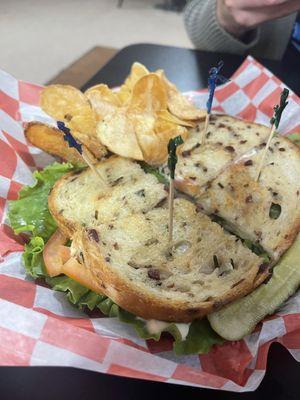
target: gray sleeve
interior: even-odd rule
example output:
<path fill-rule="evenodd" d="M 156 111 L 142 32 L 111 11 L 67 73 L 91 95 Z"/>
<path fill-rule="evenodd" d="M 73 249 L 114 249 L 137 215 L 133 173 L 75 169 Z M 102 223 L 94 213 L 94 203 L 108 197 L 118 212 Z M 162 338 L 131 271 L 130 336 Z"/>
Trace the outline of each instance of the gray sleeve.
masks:
<path fill-rule="evenodd" d="M 248 50 L 254 47 L 259 40 L 260 33 L 260 29 L 258 28 L 252 31 L 251 40 L 246 43 L 239 40 L 224 30 L 219 24 L 216 14 L 216 0 L 192 0 L 187 5 L 184 12 L 184 21 L 187 32 L 192 42 L 196 48 L 203 50 L 221 52 L 240 54 L 244 54 Z"/>
<path fill-rule="evenodd" d="M 256 57 L 260 57 L 274 59 L 281 59 L 289 42 L 297 13 L 291 14 L 284 17 L 269 21 L 262 24 L 257 28 L 251 31 L 250 40 L 244 42 L 236 38 L 224 30 L 220 25 L 217 19 L 216 12 L 216 0 L 190 0 L 187 5 L 184 12 L 184 22 L 188 34 L 195 47 L 202 50 L 220 52 L 239 54 L 249 53 Z"/>

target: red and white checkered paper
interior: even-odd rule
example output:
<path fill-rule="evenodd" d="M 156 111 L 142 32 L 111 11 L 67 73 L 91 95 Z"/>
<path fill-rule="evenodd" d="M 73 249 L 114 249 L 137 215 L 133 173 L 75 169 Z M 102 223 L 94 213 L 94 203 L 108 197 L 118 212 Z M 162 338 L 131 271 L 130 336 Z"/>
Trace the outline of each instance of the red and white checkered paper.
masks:
<path fill-rule="evenodd" d="M 50 121 L 37 105 L 42 87 L 19 80 L 0 70 L 0 216 L 2 222 L 0 232 L 0 253 L 2 257 L 0 267 L 0 365 L 48 365 L 76 367 L 131 377 L 240 392 L 255 390 L 265 375 L 268 348 L 273 341 L 281 342 L 300 363 L 300 293 L 293 296 L 276 314 L 264 320 L 253 333 L 242 340 L 215 346 L 209 354 L 177 357 L 173 354 L 171 338 L 165 337 L 159 342 L 140 340 L 131 326 L 121 323 L 115 318 L 91 318 L 69 304 L 64 294 L 39 285 L 26 277 L 21 261 L 23 245 L 21 240 L 13 234 L 7 223 L 6 215 L 8 199 L 16 199 L 20 188 L 33 182 L 32 171 L 53 161 L 52 157 L 28 145 L 24 137 L 22 126 L 25 122 L 33 120 Z M 270 72 L 249 56 L 233 76 L 230 82 L 218 88 L 215 94 L 214 109 L 243 118 L 268 124 L 273 105 L 278 102 L 280 93 L 284 85 Z M 300 130 L 300 100 L 292 92 L 281 125 L 282 134 Z M 199 106 L 205 106 L 207 91 L 198 91 L 186 94 Z"/>

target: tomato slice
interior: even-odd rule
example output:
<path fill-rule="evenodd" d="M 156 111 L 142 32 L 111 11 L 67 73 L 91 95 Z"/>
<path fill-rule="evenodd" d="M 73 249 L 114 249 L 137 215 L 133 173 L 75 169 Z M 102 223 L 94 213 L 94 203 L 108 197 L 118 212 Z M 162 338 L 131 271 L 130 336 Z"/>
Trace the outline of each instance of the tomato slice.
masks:
<path fill-rule="evenodd" d="M 88 268 L 81 264 L 74 258 L 70 258 L 62 267 L 62 273 L 73 279 L 82 285 L 99 294 L 103 294 L 99 289 L 99 288 L 96 284 L 94 276 L 92 274 Z"/>
<path fill-rule="evenodd" d="M 73 279 L 84 286 L 97 293 L 102 294 L 95 282 L 95 280 L 89 269 L 88 269 L 83 265 L 78 262 L 75 258 L 71 256 L 70 248 L 64 245 L 69 239 L 58 230 L 51 236 L 44 249 L 43 256 L 48 275 L 52 277 L 63 274 Z"/>
<path fill-rule="evenodd" d="M 64 236 L 58 229 L 50 238 L 45 246 L 43 253 L 43 257 L 47 272 L 50 277 L 56 276 L 62 273 L 62 266 L 71 256 L 70 252 L 70 248 L 63 245 L 68 241 L 68 237 Z"/>

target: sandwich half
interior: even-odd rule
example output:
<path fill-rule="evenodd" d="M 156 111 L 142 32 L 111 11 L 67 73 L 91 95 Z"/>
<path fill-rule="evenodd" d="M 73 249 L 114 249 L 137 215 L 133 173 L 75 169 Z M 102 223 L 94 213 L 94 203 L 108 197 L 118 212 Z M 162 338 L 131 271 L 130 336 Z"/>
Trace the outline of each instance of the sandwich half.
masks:
<path fill-rule="evenodd" d="M 195 197 L 196 201 L 207 214 L 213 214 L 224 219 L 229 227 L 240 236 L 257 244 L 267 251 L 274 262 L 291 246 L 300 229 L 300 149 L 288 139 L 283 137 L 275 137 L 272 141 L 259 180 L 255 179 L 259 163 L 263 152 L 263 148 L 259 148 L 247 154 L 220 174 L 203 193 Z"/>
<path fill-rule="evenodd" d="M 166 321 L 187 322 L 204 316 L 232 301 L 249 293 L 269 276 L 269 268 L 262 258 L 256 255 L 246 248 L 238 238 L 224 231 L 222 227 L 212 221 L 191 202 L 185 199 L 176 198 L 174 208 L 174 240 L 171 247 L 168 242 L 168 209 L 166 203 L 168 193 L 165 187 L 154 175 L 145 173 L 138 163 L 118 157 L 113 157 L 96 165 L 103 180 L 101 184 L 92 171 L 86 170 L 78 174 L 70 174 L 60 179 L 54 187 L 49 197 L 49 209 L 56 221 L 60 230 L 72 240 L 71 253 L 87 272 L 92 275 L 98 292 L 103 293 L 124 309 L 146 319 L 156 319 Z"/>

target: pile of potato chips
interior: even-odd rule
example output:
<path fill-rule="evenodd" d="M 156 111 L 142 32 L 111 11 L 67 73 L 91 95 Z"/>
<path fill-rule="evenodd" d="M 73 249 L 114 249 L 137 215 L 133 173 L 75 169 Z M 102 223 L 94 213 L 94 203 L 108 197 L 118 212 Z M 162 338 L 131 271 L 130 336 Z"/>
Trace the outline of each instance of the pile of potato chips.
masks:
<path fill-rule="evenodd" d="M 51 85 L 42 90 L 40 103 L 42 109 L 54 119 L 65 122 L 76 139 L 88 148 L 91 153 L 98 159 L 104 156 L 108 150 L 121 156 L 138 160 L 143 160 L 150 164 L 155 165 L 165 163 L 167 156 L 167 146 L 170 139 L 180 134 L 185 139 L 188 133 L 188 128 L 194 127 L 197 121 L 205 119 L 206 111 L 197 108 L 185 97 L 178 90 L 175 85 L 168 81 L 162 69 L 151 74 L 141 63 L 133 63 L 130 74 L 118 91 L 112 91 L 107 85 L 101 84 L 91 87 L 84 93 L 73 87 L 66 85 Z M 34 144 L 34 139 L 27 134 L 30 141 Z"/>

